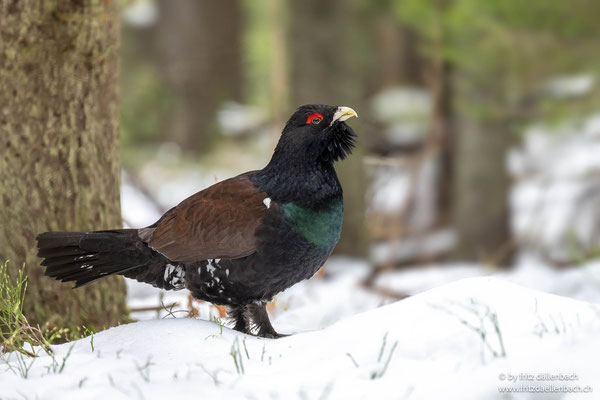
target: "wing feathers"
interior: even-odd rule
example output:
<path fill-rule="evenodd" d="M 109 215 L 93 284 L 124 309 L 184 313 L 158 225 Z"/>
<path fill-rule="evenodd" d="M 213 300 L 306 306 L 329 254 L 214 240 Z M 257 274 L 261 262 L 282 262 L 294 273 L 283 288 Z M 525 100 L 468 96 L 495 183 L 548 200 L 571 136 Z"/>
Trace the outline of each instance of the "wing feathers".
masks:
<path fill-rule="evenodd" d="M 215 258 L 240 258 L 256 252 L 255 232 L 267 209 L 263 202 L 267 195 L 258 191 L 245 174 L 218 183 L 188 198 L 172 209 L 155 224 L 140 230 L 140 237 L 151 247 L 171 260 L 186 263 Z"/>

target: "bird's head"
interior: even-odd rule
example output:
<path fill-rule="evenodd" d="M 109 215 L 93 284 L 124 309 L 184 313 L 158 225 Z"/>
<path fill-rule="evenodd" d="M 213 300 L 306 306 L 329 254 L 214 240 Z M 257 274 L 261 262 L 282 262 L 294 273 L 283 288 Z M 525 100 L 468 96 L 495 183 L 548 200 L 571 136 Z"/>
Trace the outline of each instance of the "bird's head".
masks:
<path fill-rule="evenodd" d="M 301 106 L 289 119 L 283 131 L 275 151 L 274 157 L 303 160 L 304 163 L 328 162 L 332 163 L 343 159 L 350 154 L 354 146 L 356 136 L 354 132 L 344 121 L 358 114 L 352 108 L 341 106 L 313 105 Z"/>

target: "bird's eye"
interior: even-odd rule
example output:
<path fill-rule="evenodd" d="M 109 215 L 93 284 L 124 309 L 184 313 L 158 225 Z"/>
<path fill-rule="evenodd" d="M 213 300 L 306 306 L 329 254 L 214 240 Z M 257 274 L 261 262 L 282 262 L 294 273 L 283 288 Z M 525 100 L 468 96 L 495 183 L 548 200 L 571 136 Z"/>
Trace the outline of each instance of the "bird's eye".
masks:
<path fill-rule="evenodd" d="M 314 125 L 318 124 L 323 120 L 323 116 L 319 113 L 313 113 L 315 114 L 311 114 L 307 119 L 306 123 L 309 124 L 314 124 Z"/>

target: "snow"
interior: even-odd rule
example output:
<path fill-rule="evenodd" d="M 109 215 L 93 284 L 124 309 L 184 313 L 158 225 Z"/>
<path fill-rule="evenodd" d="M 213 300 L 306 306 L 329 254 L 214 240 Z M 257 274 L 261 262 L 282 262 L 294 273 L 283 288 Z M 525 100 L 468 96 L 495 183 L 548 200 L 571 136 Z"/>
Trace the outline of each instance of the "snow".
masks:
<path fill-rule="evenodd" d="M 456 242 L 456 235 L 454 231 L 450 229 L 440 229 L 431 233 L 417 237 L 409 237 L 399 240 L 394 240 L 378 243 L 372 246 L 370 254 L 370 259 L 376 264 L 380 265 L 393 264 L 395 262 L 404 262 L 421 258 L 422 259 L 442 254 L 452 248 Z"/>
<path fill-rule="evenodd" d="M 159 219 L 162 214 L 161 210 L 145 196 L 131 184 L 129 176 L 124 171 L 121 175 L 122 186 L 121 187 L 121 204 L 122 216 L 125 222 L 132 227 L 142 227 L 150 225 Z"/>
<path fill-rule="evenodd" d="M 143 321 L 112 328 L 94 335 L 73 343 L 54 346 L 56 363 L 60 365 L 68 353 L 62 373 L 56 369 L 50 356 L 42 355 L 34 361 L 26 379 L 10 371 L 0 373 L 0 398 L 76 399 L 85 398 L 130 398 L 159 399 L 167 396 L 180 399 L 216 396 L 220 398 L 261 398 L 286 399 L 295 398 L 364 399 L 368 398 L 447 399 L 501 399 L 498 386 L 519 386 L 500 379 L 500 374 L 541 373 L 576 375 L 577 381 L 533 381 L 525 383 L 538 387 L 545 384 L 591 386 L 600 381 L 595 357 L 600 351 L 600 306 L 527 289 L 498 278 L 480 277 L 465 279 L 438 287 L 407 299 L 344 318 L 320 328 L 302 326 L 302 320 L 294 322 L 296 334 L 277 340 L 256 338 L 220 327 L 218 323 L 195 319 L 168 319 Z M 542 397 L 526 393 L 512 398 L 576 399 L 591 398 L 578 393 L 559 393 Z M 16 353 L 8 357 L 8 363 L 14 367 Z M 476 331 L 478 327 L 487 334 L 484 341 Z"/>
<path fill-rule="evenodd" d="M 577 74 L 579 75 L 562 76 L 551 79 L 547 84 L 545 88 L 545 94 L 552 98 L 559 99 L 564 99 L 581 97 L 587 94 L 594 88 L 596 81 L 594 74 Z"/>
<path fill-rule="evenodd" d="M 133 26 L 142 27 L 154 25 L 158 19 L 158 10 L 156 5 L 153 1 L 145 0 L 140 0 L 129 3 L 122 12 L 122 16 L 125 22 Z"/>
<path fill-rule="evenodd" d="M 402 87 L 396 87 L 377 93 L 370 102 L 371 113 L 376 121 L 387 126 L 383 132 L 388 142 L 395 145 L 408 145 L 418 143 L 422 141 L 427 131 L 431 106 L 431 100 L 429 94 L 424 90 L 420 88 Z"/>
<path fill-rule="evenodd" d="M 600 303 L 600 261 L 592 260 L 580 266 L 561 269 L 552 268 L 531 254 L 523 253 L 516 262 L 514 267 L 509 270 L 499 270 L 485 265 L 461 263 L 448 263 L 436 265 L 431 265 L 381 273 L 375 281 L 376 287 L 390 292 L 407 295 L 413 295 L 432 288 L 461 279 L 484 276 L 495 277 L 537 290 L 584 301 Z"/>
<path fill-rule="evenodd" d="M 556 262 L 567 263 L 573 260 L 573 253 L 585 255 L 592 252 L 600 243 L 600 212 L 600 185 L 597 177 L 600 173 L 600 159 L 597 155 L 600 151 L 600 115 L 593 115 L 581 121 L 566 123 L 552 129 L 540 124 L 533 126 L 526 132 L 523 145 L 511 151 L 508 158 L 508 169 L 516 180 L 511 192 L 510 200 L 511 208 L 511 226 L 522 249 L 544 255 L 548 259 Z"/>
<path fill-rule="evenodd" d="M 371 111 L 377 121 L 390 123 L 391 122 L 403 121 L 411 117 L 417 117 L 422 120 L 426 120 L 429 114 L 431 106 L 431 100 L 427 91 L 420 88 L 402 87 L 397 87 L 382 91 L 375 95 L 371 101 Z"/>
<path fill-rule="evenodd" d="M 371 167 L 371 182 L 369 186 L 371 190 L 368 196 L 368 212 L 375 211 L 388 214 L 394 213 L 406 207 L 408 199 L 408 194 L 410 186 L 410 177 L 408 171 L 402 168 L 397 167 L 391 168 L 386 166 L 385 168 L 381 168 Z"/>
<path fill-rule="evenodd" d="M 261 109 L 247 105 L 240 104 L 235 102 L 227 102 L 222 105 L 217 114 L 217 120 L 223 134 L 227 136 L 241 136 L 250 132 L 255 132 L 260 131 L 260 128 L 268 122 L 265 113 Z"/>
<path fill-rule="evenodd" d="M 435 202 L 436 196 L 435 182 L 437 178 L 438 168 L 433 158 L 426 158 L 420 162 L 415 171 L 406 162 L 378 165 L 369 165 L 368 174 L 370 181 L 366 197 L 367 207 L 367 215 L 371 214 L 385 216 L 396 217 L 410 209 L 405 218 L 406 229 L 412 232 L 425 232 L 431 227 L 436 218 L 436 206 Z M 403 159 L 395 159 L 396 162 Z"/>

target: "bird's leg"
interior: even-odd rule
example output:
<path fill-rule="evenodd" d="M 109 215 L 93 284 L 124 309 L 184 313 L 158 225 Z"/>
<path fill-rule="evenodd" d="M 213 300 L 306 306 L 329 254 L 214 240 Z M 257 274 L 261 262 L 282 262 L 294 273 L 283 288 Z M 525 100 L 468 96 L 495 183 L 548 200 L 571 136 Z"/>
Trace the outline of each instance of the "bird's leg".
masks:
<path fill-rule="evenodd" d="M 250 323 L 247 312 L 247 305 L 240 305 L 236 306 L 227 306 L 227 314 L 230 319 L 234 321 L 234 325 L 233 329 L 246 334 L 251 334 Z"/>
<path fill-rule="evenodd" d="M 279 338 L 288 335 L 283 335 L 276 332 L 270 322 L 266 308 L 266 303 L 252 303 L 247 306 L 246 310 L 249 317 L 252 321 L 254 325 L 257 329 L 257 336 L 269 338 Z"/>

